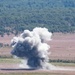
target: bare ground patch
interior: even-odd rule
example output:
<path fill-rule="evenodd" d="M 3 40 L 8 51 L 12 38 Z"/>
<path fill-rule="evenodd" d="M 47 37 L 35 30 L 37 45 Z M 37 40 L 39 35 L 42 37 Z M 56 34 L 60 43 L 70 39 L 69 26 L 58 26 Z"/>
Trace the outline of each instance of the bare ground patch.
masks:
<path fill-rule="evenodd" d="M 50 55 L 50 59 L 58 59 L 71 60 L 75 60 L 75 33 L 70 33 L 72 34 L 68 33 L 64 34 L 65 33 L 53 33 L 52 40 L 53 41 L 47 42 L 50 44 L 51 48 L 50 47 L 51 54 Z M 4 37 L 0 37 L 0 42 L 5 43 L 3 44 L 8 43 L 10 44 L 10 42 L 14 35 L 10 35 L 10 36 L 5 35 Z M 13 48 L 0 48 L 0 56 L 3 55 L 12 55 L 10 53 L 12 49 Z"/>

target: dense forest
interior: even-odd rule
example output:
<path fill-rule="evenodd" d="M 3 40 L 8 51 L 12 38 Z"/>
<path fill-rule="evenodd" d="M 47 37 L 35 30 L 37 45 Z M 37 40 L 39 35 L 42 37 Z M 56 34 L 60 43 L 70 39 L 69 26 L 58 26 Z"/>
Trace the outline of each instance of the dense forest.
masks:
<path fill-rule="evenodd" d="M 0 0 L 0 35 L 2 35 L 3 36 L 6 32 L 9 36 L 10 33 L 12 33 L 16 35 L 17 33 L 21 32 L 25 29 L 29 29 L 31 30 L 35 27 L 45 27 L 49 29 L 49 31 L 54 32 L 68 32 L 72 33 L 70 32 L 75 32 L 75 0 Z"/>

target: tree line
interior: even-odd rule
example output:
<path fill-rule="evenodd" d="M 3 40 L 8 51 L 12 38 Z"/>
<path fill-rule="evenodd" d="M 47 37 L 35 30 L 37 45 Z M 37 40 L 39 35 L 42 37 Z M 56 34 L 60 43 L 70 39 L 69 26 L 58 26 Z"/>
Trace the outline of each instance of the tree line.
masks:
<path fill-rule="evenodd" d="M 12 33 L 16 35 L 17 34 L 20 32 L 21 32 L 25 29 L 29 29 L 31 30 L 35 27 L 45 27 L 49 29 L 49 31 L 54 32 L 75 32 L 75 1 L 73 0 L 0 0 L 0 35 L 3 36 L 6 32 L 8 36 L 9 35 L 11 34 L 9 33 Z"/>

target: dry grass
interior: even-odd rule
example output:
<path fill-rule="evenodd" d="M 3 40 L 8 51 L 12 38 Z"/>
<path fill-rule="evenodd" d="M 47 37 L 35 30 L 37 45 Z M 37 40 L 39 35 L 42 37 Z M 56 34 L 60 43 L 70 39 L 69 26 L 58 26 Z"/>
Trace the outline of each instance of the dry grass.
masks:
<path fill-rule="evenodd" d="M 0 36 L 0 43 L 9 44 L 10 44 L 11 39 L 15 36 L 12 34 L 11 35 L 7 36 L 9 35 L 6 35 L 3 37 Z"/>
<path fill-rule="evenodd" d="M 52 37 L 53 40 L 50 42 L 49 43 L 51 46 L 51 50 L 50 48 L 51 53 L 50 58 L 53 59 L 58 59 L 71 60 L 75 60 L 75 33 L 73 34 L 68 34 L 70 33 L 65 34 L 59 33 L 54 33 Z"/>
<path fill-rule="evenodd" d="M 47 42 L 49 43 L 51 47 L 50 52 L 51 50 L 50 59 L 58 59 L 71 60 L 75 60 L 75 33 L 69 34 L 71 33 L 62 34 L 64 33 L 54 33 L 52 37 L 52 41 L 51 42 Z M 10 51 L 11 53 L 12 48 L 11 48 L 5 47 L 7 48 L 0 48 L 0 56 L 10 56 Z M 3 44 L 8 43 L 10 44 L 10 42 L 14 35 L 10 35 L 10 36 L 5 35 L 4 37 L 0 37 L 0 42 L 5 43 Z"/>
<path fill-rule="evenodd" d="M 8 74 L 0 74 L 1 75 L 69 75 L 67 74 L 54 73 L 10 73 Z"/>
<path fill-rule="evenodd" d="M 50 51 L 51 51 L 50 59 L 56 59 L 71 60 L 75 60 L 75 33 L 73 34 L 68 34 L 70 33 L 65 34 L 59 33 L 54 33 L 52 37 L 52 41 L 51 42 L 47 42 L 49 43 L 51 47 Z M 24 71 L 14 71 L 16 72 L 12 71 L 13 72 L 9 71 L 0 71 L 0 75 L 75 75 L 75 72 L 63 71 L 52 71 L 48 72 L 44 71 L 26 71 L 28 72 Z M 5 67 L 10 68 L 10 67 L 14 68 L 14 65 L 16 67 L 20 64 L 15 64 L 20 62 L 18 60 L 8 59 L 4 59 L 6 58 L 2 59 L 0 57 L 0 68 L 7 68 Z M 0 56 L 5 56 L 3 57 L 10 56 L 11 56 L 10 51 L 11 53 L 12 48 L 8 47 L 2 47 L 4 48 L 0 48 Z M 0 43 L 9 44 L 10 44 L 10 42 L 14 35 L 10 35 L 10 36 L 5 35 L 4 37 L 0 37 Z M 67 63 L 69 64 L 63 63 L 51 63 L 57 66 L 67 66 L 71 67 L 75 66 L 75 64 L 73 63 Z"/>

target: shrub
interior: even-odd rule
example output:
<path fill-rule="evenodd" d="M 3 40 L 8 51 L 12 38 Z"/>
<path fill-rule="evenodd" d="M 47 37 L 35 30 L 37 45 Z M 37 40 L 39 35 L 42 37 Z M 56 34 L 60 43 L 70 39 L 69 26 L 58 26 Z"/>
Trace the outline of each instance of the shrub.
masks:
<path fill-rule="evenodd" d="M 0 43 L 0 47 L 3 47 L 3 43 Z"/>

